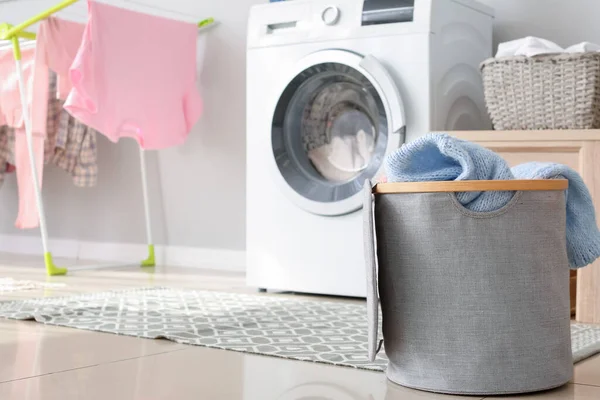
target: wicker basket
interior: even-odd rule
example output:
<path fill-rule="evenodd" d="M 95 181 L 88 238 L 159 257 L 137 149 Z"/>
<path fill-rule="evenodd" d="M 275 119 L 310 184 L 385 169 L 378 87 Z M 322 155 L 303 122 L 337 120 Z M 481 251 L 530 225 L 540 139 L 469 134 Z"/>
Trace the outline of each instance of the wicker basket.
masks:
<path fill-rule="evenodd" d="M 600 53 L 590 52 L 588 53 L 549 55 L 530 57 L 519 56 L 490 59 L 481 64 L 486 104 L 496 130 L 572 129 L 600 129 Z"/>

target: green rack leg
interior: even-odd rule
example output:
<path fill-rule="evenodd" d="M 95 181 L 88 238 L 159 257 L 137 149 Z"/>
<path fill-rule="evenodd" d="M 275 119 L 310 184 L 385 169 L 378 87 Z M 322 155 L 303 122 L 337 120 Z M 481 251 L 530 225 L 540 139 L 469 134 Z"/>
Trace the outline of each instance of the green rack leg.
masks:
<path fill-rule="evenodd" d="M 65 268 L 58 267 L 54 264 L 52 256 L 53 255 L 49 252 L 44 254 L 44 257 L 47 274 L 49 276 L 57 276 L 66 275 L 67 273 L 67 269 Z"/>
<path fill-rule="evenodd" d="M 142 267 L 151 267 L 156 265 L 155 260 L 155 250 L 154 245 L 150 244 L 149 246 L 148 244 L 148 258 L 142 261 L 141 264 Z"/>

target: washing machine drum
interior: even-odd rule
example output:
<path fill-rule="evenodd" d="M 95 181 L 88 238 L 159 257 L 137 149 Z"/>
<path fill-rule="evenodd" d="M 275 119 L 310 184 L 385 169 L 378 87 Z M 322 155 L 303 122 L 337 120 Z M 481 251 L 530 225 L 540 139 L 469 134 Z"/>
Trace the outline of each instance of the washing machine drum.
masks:
<path fill-rule="evenodd" d="M 304 70 L 290 81 L 280 97 L 274 113 L 271 144 L 278 171 L 284 179 L 287 186 L 294 192 L 292 196 L 300 206 L 316 214 L 335 215 L 347 213 L 360 208 L 360 202 L 349 201 L 360 193 L 365 180 L 374 178 L 381 167 L 389 145 L 388 118 L 381 96 L 371 80 L 357 69 L 344 64 L 329 62 L 314 65 Z"/>
<path fill-rule="evenodd" d="M 307 154 L 312 166 L 322 177 L 333 183 L 347 182 L 359 176 L 369 165 L 374 149 L 375 140 L 378 133 L 374 122 L 378 120 L 376 101 L 360 85 L 354 82 L 342 81 L 326 83 L 314 93 L 300 92 L 293 99 L 293 106 L 287 110 L 292 115 L 286 121 L 287 131 L 292 132 L 299 125 L 303 151 Z M 300 120 L 295 122 L 291 117 L 295 112 L 299 112 L 303 110 Z"/>

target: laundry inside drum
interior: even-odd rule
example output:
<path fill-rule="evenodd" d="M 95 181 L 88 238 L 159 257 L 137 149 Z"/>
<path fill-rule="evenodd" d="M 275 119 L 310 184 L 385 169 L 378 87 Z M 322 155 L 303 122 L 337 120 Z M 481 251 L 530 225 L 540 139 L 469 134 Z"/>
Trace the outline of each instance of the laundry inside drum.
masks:
<path fill-rule="evenodd" d="M 337 82 L 323 86 L 305 108 L 301 131 L 304 146 L 310 161 L 315 170 L 325 179 L 332 182 L 343 182 L 353 179 L 368 167 L 374 152 L 376 137 L 376 131 L 372 109 L 369 104 L 368 93 L 359 85 L 349 82 Z"/>

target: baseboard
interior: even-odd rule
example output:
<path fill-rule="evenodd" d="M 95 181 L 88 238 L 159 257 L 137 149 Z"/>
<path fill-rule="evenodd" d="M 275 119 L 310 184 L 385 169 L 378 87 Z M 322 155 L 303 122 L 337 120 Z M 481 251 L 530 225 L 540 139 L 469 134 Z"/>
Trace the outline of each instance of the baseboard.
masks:
<path fill-rule="evenodd" d="M 155 247 L 156 258 L 157 264 L 182 267 L 192 267 L 228 271 L 237 271 L 244 272 L 246 268 L 245 251 L 177 246 L 167 246 L 161 245 Z M 67 239 L 50 239 L 49 246 L 54 256 L 73 259 L 137 264 L 147 256 L 147 245 L 143 244 L 111 243 L 101 242 L 79 241 Z M 42 247 L 40 238 L 33 236 L 9 235 L 0 235 L 0 252 L 29 255 L 42 255 Z"/>

